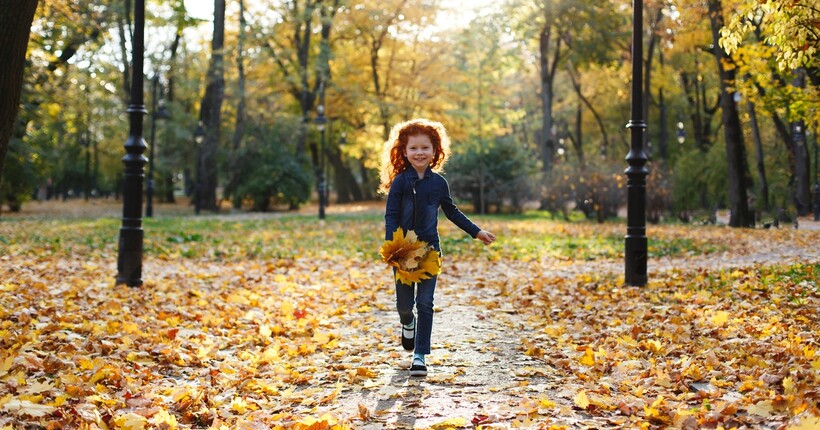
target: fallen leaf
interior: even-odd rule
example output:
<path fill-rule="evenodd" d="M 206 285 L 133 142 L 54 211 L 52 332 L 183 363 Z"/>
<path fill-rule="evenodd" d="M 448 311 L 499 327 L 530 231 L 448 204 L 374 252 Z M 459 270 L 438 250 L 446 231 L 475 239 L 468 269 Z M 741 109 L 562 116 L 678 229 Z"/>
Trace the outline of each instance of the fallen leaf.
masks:
<path fill-rule="evenodd" d="M 575 405 L 581 409 L 587 409 L 590 404 L 588 397 L 585 391 L 581 390 L 576 395 L 573 399 Z"/>
<path fill-rule="evenodd" d="M 17 415 L 25 415 L 37 418 L 47 416 L 53 413 L 56 409 L 55 407 L 46 405 L 32 403 L 31 401 L 14 399 L 6 402 L 3 406 L 3 410 L 9 413 Z"/>

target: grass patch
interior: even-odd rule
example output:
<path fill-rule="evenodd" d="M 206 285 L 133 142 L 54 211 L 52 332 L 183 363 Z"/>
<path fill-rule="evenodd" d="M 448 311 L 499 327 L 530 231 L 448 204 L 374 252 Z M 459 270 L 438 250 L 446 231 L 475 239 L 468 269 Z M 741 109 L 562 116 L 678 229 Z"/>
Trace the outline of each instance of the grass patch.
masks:
<path fill-rule="evenodd" d="M 330 255 L 345 255 L 374 260 L 379 258 L 377 251 L 383 240 L 383 216 L 379 214 L 331 216 L 322 222 L 311 216 L 294 214 L 261 219 L 218 217 L 165 217 L 144 219 L 144 256 L 164 259 L 198 259 L 234 261 L 244 259 L 284 259 L 304 257 L 317 258 Z M 573 260 L 590 260 L 623 258 L 625 227 L 620 223 L 565 222 L 551 219 L 546 215 L 537 212 L 518 215 L 471 216 L 476 223 L 497 235 L 499 240 L 488 248 L 467 236 L 442 216 L 438 222 L 444 255 L 530 261 L 546 258 Z M 116 254 L 121 220 L 112 218 L 97 219 L 29 220 L 0 222 L 0 251 L 5 254 L 47 255 L 80 254 L 93 255 Z M 670 257 L 709 254 L 727 249 L 727 245 L 717 237 L 698 238 L 696 227 L 658 226 L 649 233 L 649 257 Z"/>

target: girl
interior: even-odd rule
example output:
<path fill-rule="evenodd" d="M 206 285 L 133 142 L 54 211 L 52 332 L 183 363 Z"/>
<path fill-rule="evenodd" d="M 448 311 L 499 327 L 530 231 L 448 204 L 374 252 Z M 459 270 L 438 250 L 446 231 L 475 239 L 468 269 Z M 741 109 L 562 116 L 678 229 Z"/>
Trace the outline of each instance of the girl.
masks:
<path fill-rule="evenodd" d="M 450 155 L 450 142 L 444 126 L 440 123 L 424 119 L 414 119 L 394 126 L 385 145 L 381 170 L 381 182 L 379 191 L 387 194 L 385 217 L 385 240 L 391 240 L 394 232 L 400 227 L 406 231 L 415 230 L 419 240 L 425 241 L 441 253 L 437 224 L 438 207 L 442 209 L 448 219 L 472 237 L 481 240 L 486 246 L 496 240 L 493 234 L 478 227 L 457 208 L 452 199 L 447 181 L 439 174 Z M 430 342 L 433 318 L 433 300 L 437 277 L 433 276 L 414 285 L 406 285 L 396 279 L 396 304 L 402 328 L 401 341 L 406 351 L 414 350 L 410 376 L 426 376 L 425 355 L 430 353 Z M 414 316 L 413 307 L 415 302 L 418 320 Z"/>

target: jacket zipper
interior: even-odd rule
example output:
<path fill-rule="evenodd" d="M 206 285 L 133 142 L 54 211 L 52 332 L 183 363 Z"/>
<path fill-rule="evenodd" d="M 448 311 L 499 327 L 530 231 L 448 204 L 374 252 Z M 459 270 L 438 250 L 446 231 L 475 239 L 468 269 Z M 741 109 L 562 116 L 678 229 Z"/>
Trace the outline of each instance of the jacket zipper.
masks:
<path fill-rule="evenodd" d="M 413 179 L 411 183 L 411 186 L 413 194 L 413 223 L 412 230 L 415 230 L 416 220 L 416 205 L 417 207 L 416 197 L 417 193 L 416 192 L 415 185 L 418 179 Z"/>

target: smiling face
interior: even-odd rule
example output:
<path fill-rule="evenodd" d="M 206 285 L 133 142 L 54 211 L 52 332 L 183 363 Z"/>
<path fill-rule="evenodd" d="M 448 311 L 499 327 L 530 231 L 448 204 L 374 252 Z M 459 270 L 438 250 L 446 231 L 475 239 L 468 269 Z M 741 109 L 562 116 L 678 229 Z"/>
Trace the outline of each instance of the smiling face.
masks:
<path fill-rule="evenodd" d="M 418 134 L 409 136 L 405 150 L 405 156 L 410 163 L 419 175 L 422 176 L 429 165 L 433 162 L 436 152 L 433 144 L 429 136 L 425 134 Z"/>

